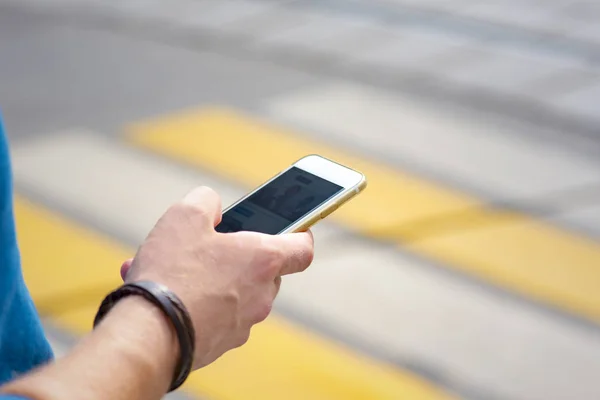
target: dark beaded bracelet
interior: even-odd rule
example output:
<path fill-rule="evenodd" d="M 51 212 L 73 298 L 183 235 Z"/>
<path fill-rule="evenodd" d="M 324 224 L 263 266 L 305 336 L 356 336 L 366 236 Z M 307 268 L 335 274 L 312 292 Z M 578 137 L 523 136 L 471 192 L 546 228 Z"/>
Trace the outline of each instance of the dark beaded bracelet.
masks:
<path fill-rule="evenodd" d="M 180 348 L 180 355 L 170 387 L 169 392 L 173 391 L 181 386 L 190 374 L 193 365 L 193 361 L 195 346 L 195 331 L 189 314 L 180 299 L 164 285 L 149 281 L 140 281 L 123 285 L 107 295 L 101 304 L 94 320 L 93 326 L 96 327 L 102 319 L 119 300 L 131 295 L 136 295 L 141 296 L 161 309 L 171 322 L 176 332 Z"/>

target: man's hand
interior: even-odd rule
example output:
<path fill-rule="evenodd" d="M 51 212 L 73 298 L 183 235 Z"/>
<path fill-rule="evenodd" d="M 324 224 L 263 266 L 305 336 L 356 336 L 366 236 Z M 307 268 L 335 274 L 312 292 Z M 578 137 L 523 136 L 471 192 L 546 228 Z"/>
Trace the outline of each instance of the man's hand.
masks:
<path fill-rule="evenodd" d="M 220 200 L 215 192 L 207 188 L 198 188 L 168 210 L 158 222 L 138 251 L 132 262 L 126 261 L 120 270 L 126 282 L 150 280 L 166 285 L 179 296 L 188 309 L 196 330 L 196 350 L 194 367 L 199 368 L 215 360 L 225 352 L 246 342 L 252 326 L 268 317 L 281 282 L 281 276 L 305 270 L 311 262 L 313 255 L 313 241 L 310 232 L 275 236 L 248 232 L 218 234 L 214 229 L 221 216 Z M 164 395 L 172 378 L 178 351 L 177 339 L 173 328 L 160 310 L 151 303 L 139 297 L 132 296 L 119 301 L 98 326 L 67 355 L 56 362 L 42 367 L 0 388 L 0 393 L 12 393 L 40 400 L 88 399 L 93 400 L 158 400 Z"/>
<path fill-rule="evenodd" d="M 164 284 L 178 295 L 188 309 L 196 329 L 196 350 L 194 368 L 207 365 L 229 350 L 246 343 L 253 325 L 264 320 L 269 314 L 281 283 L 281 276 L 302 271 L 308 267 L 313 257 L 313 238 L 309 232 L 280 235 L 268 235 L 251 232 L 217 233 L 213 228 L 220 222 L 222 210 L 219 196 L 209 188 L 201 187 L 192 191 L 180 202 L 172 206 L 157 223 L 137 253 L 130 267 L 126 264 L 123 269 L 126 282 L 149 280 Z"/>

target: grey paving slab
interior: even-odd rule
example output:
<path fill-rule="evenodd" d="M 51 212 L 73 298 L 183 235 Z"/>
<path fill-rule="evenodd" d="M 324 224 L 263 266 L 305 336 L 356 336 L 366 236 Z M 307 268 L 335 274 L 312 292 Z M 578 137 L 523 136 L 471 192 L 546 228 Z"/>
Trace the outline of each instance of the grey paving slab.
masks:
<path fill-rule="evenodd" d="M 305 37 L 297 30 L 292 38 L 288 36 L 285 40 L 290 40 L 310 53 L 324 54 L 337 57 L 340 63 L 347 63 L 348 59 L 364 52 L 383 47 L 389 42 L 393 41 L 398 31 L 389 27 L 384 27 L 368 19 L 351 19 L 332 16 L 322 16 L 314 19 L 317 26 L 309 29 L 313 32 Z"/>
<path fill-rule="evenodd" d="M 590 22 L 583 24 L 578 24 L 577 28 L 574 29 L 566 34 L 568 37 L 591 42 L 600 47 L 600 26 L 597 24 L 600 19 L 596 19 L 595 22 Z"/>
<path fill-rule="evenodd" d="M 383 26 L 372 21 L 365 20 L 353 21 L 346 31 L 331 36 L 315 43 L 315 47 L 317 52 L 332 54 L 337 55 L 340 59 L 340 63 L 349 64 L 354 63 L 355 58 L 364 56 L 368 53 L 386 48 L 389 44 L 393 44 L 398 39 L 402 40 L 403 31 L 394 26 L 386 25 Z"/>
<path fill-rule="evenodd" d="M 492 23 L 504 24 L 529 29 L 535 30 L 540 28 L 544 29 L 549 26 L 549 22 L 552 18 L 552 8 L 547 5 L 538 4 L 523 2 L 518 3 L 509 1 L 508 2 L 502 1 L 485 1 L 472 5 L 457 12 L 458 15 L 480 19 Z"/>
<path fill-rule="evenodd" d="M 115 12 L 124 12 L 142 17 L 149 16 L 156 16 L 162 14 L 179 13 L 194 5 L 201 5 L 208 7 L 212 2 L 200 0 L 176 0 L 171 2 L 167 5 L 162 0 L 124 0 L 116 2 L 104 2 L 104 7 L 108 10 Z M 95 3 L 100 3 L 100 1 L 95 1 Z M 81 4 L 85 4 L 82 0 Z"/>
<path fill-rule="evenodd" d="M 565 226 L 569 226 L 582 231 L 584 233 L 600 240 L 600 200 L 598 204 L 581 207 L 569 211 L 552 217 L 547 220 Z"/>
<path fill-rule="evenodd" d="M 188 26 L 192 28 L 197 27 L 209 29 L 218 29 L 223 25 L 228 24 L 254 16 L 259 15 L 273 6 L 268 3 L 237 0 L 230 0 L 226 1 L 221 1 L 211 5 L 209 9 L 203 10 L 199 7 L 195 12 L 191 12 L 186 15 L 182 15 L 178 20 L 181 25 Z"/>
<path fill-rule="evenodd" d="M 404 40 L 407 33 L 403 26 L 393 25 L 381 25 L 375 24 L 371 26 L 363 26 L 357 29 L 354 34 L 356 37 L 357 44 L 359 51 L 350 52 L 345 54 L 344 61 L 346 63 L 358 65 L 362 64 L 371 66 L 382 67 L 386 67 L 385 58 L 385 54 L 392 52 L 399 47 Z"/>
<path fill-rule="evenodd" d="M 80 4 L 82 3 L 82 0 L 31 0 L 27 3 L 40 7 L 45 7 L 43 6 L 52 7 L 62 7 Z M 96 2 L 93 0 L 84 0 L 89 4 L 93 4 Z M 18 2 L 14 1 L 5 1 L 5 3 L 12 3 L 14 4 Z"/>
<path fill-rule="evenodd" d="M 481 13 L 493 14 L 494 7 L 499 7 L 510 17 L 511 13 L 522 14 L 523 21 L 542 15 L 551 17 L 547 25 L 554 29 L 552 21 L 560 21 L 558 31 L 562 32 L 570 19 L 574 21 L 577 32 L 593 32 L 596 28 L 574 14 L 585 14 L 581 10 L 562 17 L 561 10 L 570 2 L 554 0 L 548 3 L 542 1 L 512 2 L 430 1 L 418 6 L 413 0 L 386 2 L 370 2 L 359 0 L 347 3 L 336 0 L 320 2 L 303 1 L 181 0 L 159 3 L 155 0 L 145 3 L 139 0 L 112 3 L 95 0 L 56 0 L 58 4 L 78 4 L 78 12 L 100 15 L 109 11 L 123 14 L 119 28 L 127 31 L 127 18 L 154 21 L 157 29 L 179 27 L 187 38 L 196 33 L 204 41 L 208 29 L 211 42 L 222 36 L 226 47 L 230 41 L 228 33 L 236 34 L 242 45 L 252 47 L 257 39 L 261 44 L 253 47 L 257 56 L 318 73 L 320 68 L 330 69 L 348 65 L 344 72 L 354 74 L 360 79 L 387 71 L 386 79 L 393 79 L 415 91 L 422 91 L 429 96 L 453 96 L 470 107 L 481 108 L 527 120 L 534 123 L 541 122 L 554 130 L 567 126 L 583 136 L 589 136 L 593 127 L 577 122 L 578 114 L 571 115 L 565 110 L 552 109 L 547 100 L 591 83 L 587 69 L 597 68 L 588 64 L 598 58 L 593 47 L 582 39 L 564 36 L 534 27 L 525 28 L 515 25 L 459 15 L 458 10 L 477 10 Z M 507 95 L 529 105 L 533 112 L 495 104 L 507 104 Z M 21 4 L 54 4 L 47 0 L 0 0 L 4 3 Z M 485 39 L 494 39 L 483 43 L 484 52 L 468 52 L 471 45 Z M 581 75 L 578 67 L 564 67 L 568 63 L 583 64 Z M 405 78 L 419 73 L 419 79 L 408 82 Z M 487 100 L 482 103 L 476 95 L 478 90 Z M 374 25 L 379 27 L 361 26 L 364 19 Z M 551 48 L 555 55 L 543 55 Z M 403 35 L 413 39 L 398 41 Z M 549 120 L 542 115 L 553 115 Z M 471 94 L 464 97 L 465 89 Z M 313 55 L 326 56 L 315 59 Z"/>
<path fill-rule="evenodd" d="M 233 23 L 225 23 L 219 28 L 224 32 L 242 35 L 247 39 L 259 41 L 263 39 L 287 30 L 296 28 L 307 23 L 310 19 L 319 14 L 305 10 L 294 10 L 289 8 L 278 6 L 274 6 L 262 13 L 238 20 Z"/>
<path fill-rule="evenodd" d="M 553 107 L 553 102 L 558 98 L 562 98 L 572 93 L 597 84 L 600 80 L 600 71 L 597 71 L 593 68 L 566 68 L 557 72 L 533 81 L 528 84 L 528 89 L 533 93 L 540 102 L 551 108 Z M 565 112 L 565 110 L 560 110 L 560 112 Z"/>
<path fill-rule="evenodd" d="M 596 121 L 600 121 L 600 80 L 597 80 L 594 84 L 587 87 L 583 87 L 575 91 L 559 97 L 554 98 L 551 100 L 553 105 L 559 110 L 566 111 L 571 114 L 590 120 Z"/>
<path fill-rule="evenodd" d="M 367 51 L 352 58 L 350 62 L 359 64 L 367 68 L 381 68 L 400 73 L 404 70 L 410 71 L 427 72 L 434 74 L 440 69 L 440 61 L 465 46 L 473 42 L 464 37 L 440 35 L 424 31 L 400 31 L 396 39 L 376 48 Z"/>
<path fill-rule="evenodd" d="M 342 246 L 332 246 L 330 259 L 325 254 L 304 274 L 288 278 L 276 304 L 276 309 L 293 310 L 302 315 L 308 315 L 316 325 L 342 328 L 350 340 L 360 343 L 383 357 L 428 373 L 466 398 L 481 399 L 547 400 L 594 399 L 600 392 L 595 382 L 600 369 L 600 362 L 593 356 L 600 353 L 600 343 L 597 336 L 583 330 L 576 332 L 519 306 L 508 299 L 489 300 L 472 286 L 449 280 L 419 261 L 376 244 L 346 241 Z"/>
<path fill-rule="evenodd" d="M 549 205 L 549 210 L 553 210 L 544 218 L 549 221 L 558 225 L 564 227 L 578 231 L 591 238 L 600 239 L 600 181 L 585 186 L 575 187 L 569 190 L 546 195 L 540 201 Z"/>
<path fill-rule="evenodd" d="M 465 64 L 464 68 L 444 69 L 440 71 L 441 75 L 457 84 L 481 88 L 492 92 L 520 96 L 527 98 L 536 98 L 541 102 L 545 102 L 544 91 L 552 87 L 552 77 L 559 76 L 566 70 L 584 69 L 586 65 L 575 60 L 542 53 L 530 53 L 513 48 L 495 49 L 489 49 L 485 44 L 480 46 L 473 46 L 465 49 L 464 57 L 473 61 L 469 64 Z M 548 86 L 535 86 L 538 81 L 548 81 Z"/>
<path fill-rule="evenodd" d="M 377 0 L 377 3 L 380 3 L 384 5 L 391 5 L 424 9 L 428 9 L 440 11 L 454 12 L 465 8 L 473 4 L 474 0 Z"/>
<path fill-rule="evenodd" d="M 165 24 L 182 25 L 188 18 L 209 13 L 219 5 L 217 1 L 211 0 L 176 0 L 168 2 L 161 0 L 126 0 L 114 2 L 102 2 L 98 8 L 104 13 L 114 15 L 126 15 L 135 20 L 141 20 L 146 22 L 153 21 L 157 23 Z"/>
<path fill-rule="evenodd" d="M 254 108 L 260 99 L 310 83 L 315 83 L 319 80 L 309 74 L 258 61 L 235 59 L 213 53 L 205 53 L 142 40 L 110 32 L 48 24 L 26 12 L 10 14 L 0 12 L 0 102 L 10 135 L 30 134 L 67 129 L 77 125 L 97 128 L 106 133 L 120 133 L 123 124 L 165 112 L 208 104 L 227 104 L 234 107 Z"/>
<path fill-rule="evenodd" d="M 504 25 L 534 31 L 538 30 L 542 32 L 551 31 L 560 31 L 562 26 L 557 26 L 553 24 L 561 10 L 574 2 L 563 0 L 521 0 L 499 1 L 453 0 L 382 0 L 377 3 L 418 9 L 447 14 L 463 18 L 484 21 L 490 24 Z M 571 26 L 567 21 L 563 21 L 563 25 L 567 24 Z"/>
<path fill-rule="evenodd" d="M 551 17 L 543 28 L 546 31 L 552 31 L 564 37 L 571 37 L 575 38 L 575 36 L 571 36 L 572 33 L 588 26 L 589 25 L 594 25 L 597 19 L 594 14 L 593 10 L 583 10 L 580 6 L 581 1 L 555 0 L 547 5 L 551 8 Z M 543 8 L 545 4 L 538 5 Z"/>
<path fill-rule="evenodd" d="M 302 23 L 286 27 L 278 32 L 272 31 L 270 35 L 262 37 L 257 44 L 261 47 L 270 47 L 300 49 L 309 53 L 324 53 L 341 56 L 355 52 L 360 49 L 360 44 L 356 41 L 365 42 L 365 38 L 361 38 L 361 33 L 370 30 L 375 30 L 377 25 L 371 21 L 359 18 L 347 18 L 330 14 L 314 14 L 300 13 L 307 17 Z M 368 42 L 363 46 L 373 46 L 374 42 Z"/>
<path fill-rule="evenodd" d="M 527 199 L 575 187 L 594 184 L 600 180 L 600 157 L 593 162 L 562 146 L 531 138 L 514 132 L 514 127 L 500 121 L 488 120 L 477 114 L 465 111 L 444 109 L 403 96 L 344 81 L 340 81 L 277 96 L 265 105 L 271 115 L 314 135 L 326 137 L 352 145 L 361 151 L 371 150 L 373 157 L 382 157 L 390 163 L 432 173 L 440 179 L 490 196 L 491 200 L 504 199 Z"/>
<path fill-rule="evenodd" d="M 577 1 L 571 1 L 563 0 L 560 11 L 564 17 L 578 23 L 580 27 L 585 26 L 591 26 L 596 25 L 600 17 L 600 4 L 596 1 L 592 0 L 584 1 L 579 0 Z"/>

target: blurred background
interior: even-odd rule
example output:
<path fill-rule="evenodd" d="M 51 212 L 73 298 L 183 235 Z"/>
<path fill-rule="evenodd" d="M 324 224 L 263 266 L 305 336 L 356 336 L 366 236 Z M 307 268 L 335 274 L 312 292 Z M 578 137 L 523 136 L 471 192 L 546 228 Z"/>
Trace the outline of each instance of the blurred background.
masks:
<path fill-rule="evenodd" d="M 216 188 L 226 205 L 304 154 L 318 153 L 353 166 L 368 175 L 369 187 L 365 193 L 314 228 L 317 250 L 313 267 L 304 274 L 286 278 L 272 317 L 254 329 L 249 344 L 224 356 L 216 364 L 195 373 L 170 399 L 415 399 L 568 400 L 600 399 L 600 73 L 600 2 L 567 0 L 0 0 L 0 106 L 11 145 L 15 179 L 17 220 L 25 276 L 58 356 L 89 330 L 100 299 L 119 283 L 120 262 L 130 257 L 166 207 L 198 184 Z"/>

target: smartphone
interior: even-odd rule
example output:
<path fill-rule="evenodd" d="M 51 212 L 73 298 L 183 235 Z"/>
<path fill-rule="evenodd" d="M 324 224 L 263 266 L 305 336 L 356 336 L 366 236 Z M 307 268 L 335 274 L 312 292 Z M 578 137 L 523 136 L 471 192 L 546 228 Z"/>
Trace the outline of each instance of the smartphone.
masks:
<path fill-rule="evenodd" d="M 278 234 L 305 231 L 362 191 L 367 183 L 365 176 L 359 172 L 318 155 L 307 155 L 223 211 L 222 221 L 215 227 L 218 232 L 254 231 L 269 234 Z"/>

